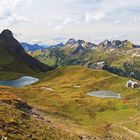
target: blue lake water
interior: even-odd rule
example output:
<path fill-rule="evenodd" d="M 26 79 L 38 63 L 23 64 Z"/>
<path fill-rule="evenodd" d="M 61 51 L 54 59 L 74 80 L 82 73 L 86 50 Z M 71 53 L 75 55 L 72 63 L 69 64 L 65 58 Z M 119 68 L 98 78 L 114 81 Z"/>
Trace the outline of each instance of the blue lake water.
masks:
<path fill-rule="evenodd" d="M 121 98 L 120 94 L 110 91 L 106 90 L 101 90 L 103 91 L 95 91 L 87 93 L 87 95 L 92 96 L 94 96 L 100 98 L 117 98 L 117 99 Z"/>
<path fill-rule="evenodd" d="M 2 85 L 14 87 L 21 87 L 25 86 L 30 85 L 40 80 L 37 78 L 32 77 L 28 76 L 24 76 L 22 77 L 14 80 L 4 81 L 0 81 L 0 85 Z"/>

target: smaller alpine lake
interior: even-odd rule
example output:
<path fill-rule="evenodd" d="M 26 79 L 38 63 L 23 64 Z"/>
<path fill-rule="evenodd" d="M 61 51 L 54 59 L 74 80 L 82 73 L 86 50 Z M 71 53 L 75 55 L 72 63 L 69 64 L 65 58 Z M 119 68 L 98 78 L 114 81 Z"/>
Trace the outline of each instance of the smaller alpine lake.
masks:
<path fill-rule="evenodd" d="M 40 80 L 37 78 L 32 77 L 28 76 L 24 76 L 19 78 L 18 79 L 6 81 L 0 81 L 0 85 L 8 86 L 15 87 L 22 87 L 33 84 L 34 83 Z"/>
<path fill-rule="evenodd" d="M 118 93 L 113 92 L 108 90 L 102 90 L 100 91 L 94 91 L 87 93 L 88 96 L 92 96 L 102 98 L 115 98 L 120 99 L 121 97 L 122 96 Z"/>

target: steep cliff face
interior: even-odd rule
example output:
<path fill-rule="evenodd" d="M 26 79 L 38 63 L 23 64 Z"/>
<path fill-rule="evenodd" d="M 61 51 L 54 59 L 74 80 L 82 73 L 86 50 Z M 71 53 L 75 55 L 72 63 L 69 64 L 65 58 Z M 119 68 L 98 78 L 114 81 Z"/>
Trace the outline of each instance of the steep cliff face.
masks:
<path fill-rule="evenodd" d="M 3 70 L 10 70 L 12 71 L 17 69 L 12 67 L 17 67 L 18 70 L 23 69 L 23 67 L 27 67 L 25 69 L 28 69 L 28 71 L 41 72 L 49 71 L 50 67 L 40 62 L 26 53 L 18 41 L 14 38 L 13 33 L 9 30 L 4 30 L 0 35 L 0 58 L 2 59 L 2 63 L 0 63 L 0 69 Z M 24 71 L 26 70 L 22 70 Z"/>

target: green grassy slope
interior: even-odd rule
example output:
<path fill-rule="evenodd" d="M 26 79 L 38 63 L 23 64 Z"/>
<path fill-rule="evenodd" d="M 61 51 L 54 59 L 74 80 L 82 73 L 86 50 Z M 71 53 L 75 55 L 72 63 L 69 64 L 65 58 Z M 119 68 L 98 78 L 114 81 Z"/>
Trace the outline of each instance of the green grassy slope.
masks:
<path fill-rule="evenodd" d="M 16 97 L 14 94 L 3 90 L 3 92 L 0 92 L 0 139 L 17 140 L 65 140 L 63 139 L 72 140 L 74 139 L 77 140 L 80 138 L 73 132 L 72 134 L 69 134 L 67 131 L 63 130 L 60 128 L 53 125 L 51 121 L 47 119 L 48 120 L 46 120 L 39 115 L 35 112 L 35 113 L 31 111 L 31 106 L 29 105 L 25 102 Z"/>
<path fill-rule="evenodd" d="M 140 103 L 139 96 L 140 98 L 140 89 L 136 89 L 126 88 L 125 84 L 128 79 L 126 78 L 120 77 L 105 71 L 99 70 L 92 70 L 87 68 L 81 67 L 62 67 L 48 73 L 44 75 L 40 75 L 41 80 L 37 84 L 19 89 L 9 89 L 17 94 L 16 95 L 25 100 L 34 106 L 45 116 L 51 117 L 52 121 L 58 125 L 62 125 L 70 129 L 73 129 L 76 133 L 81 134 L 85 134 L 98 137 L 102 139 L 109 138 L 115 139 L 120 139 L 127 136 L 130 139 L 135 139 L 139 138 L 139 135 L 133 135 L 131 131 L 136 131 L 137 134 L 140 128 L 138 124 L 135 123 L 135 116 L 137 116 L 137 120 L 140 119 L 139 115 Z M 123 98 L 121 99 L 102 99 L 94 97 L 90 97 L 85 93 L 96 90 L 109 90 L 120 93 Z M 131 122 L 131 127 L 126 122 Z"/>
<path fill-rule="evenodd" d="M 51 53 L 49 50 L 44 51 L 44 52 L 41 50 L 37 50 L 37 51 L 29 53 L 29 54 L 37 59 L 41 62 L 46 64 L 50 66 L 54 66 L 55 65 L 57 60 L 55 56 L 52 54 Z"/>

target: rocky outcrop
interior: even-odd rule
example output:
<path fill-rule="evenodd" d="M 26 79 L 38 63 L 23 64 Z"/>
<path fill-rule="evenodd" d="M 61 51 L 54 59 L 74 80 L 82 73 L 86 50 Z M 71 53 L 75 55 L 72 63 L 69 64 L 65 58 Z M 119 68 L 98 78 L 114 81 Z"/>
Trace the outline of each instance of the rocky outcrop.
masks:
<path fill-rule="evenodd" d="M 84 41 L 85 40 L 80 40 L 70 39 L 66 42 L 65 47 L 67 47 L 76 48 L 80 46 L 82 48 L 85 50 L 89 50 L 95 47 L 96 45 L 92 43 Z"/>
<path fill-rule="evenodd" d="M 127 40 L 122 41 L 118 40 L 108 41 L 110 40 L 106 40 L 102 42 L 97 46 L 109 48 L 123 48 L 121 47 L 133 48 L 138 45 L 135 45 L 129 41 Z"/>
<path fill-rule="evenodd" d="M 68 40 L 65 45 L 67 45 L 71 46 L 75 44 L 76 42 L 76 40 L 72 38 Z"/>

